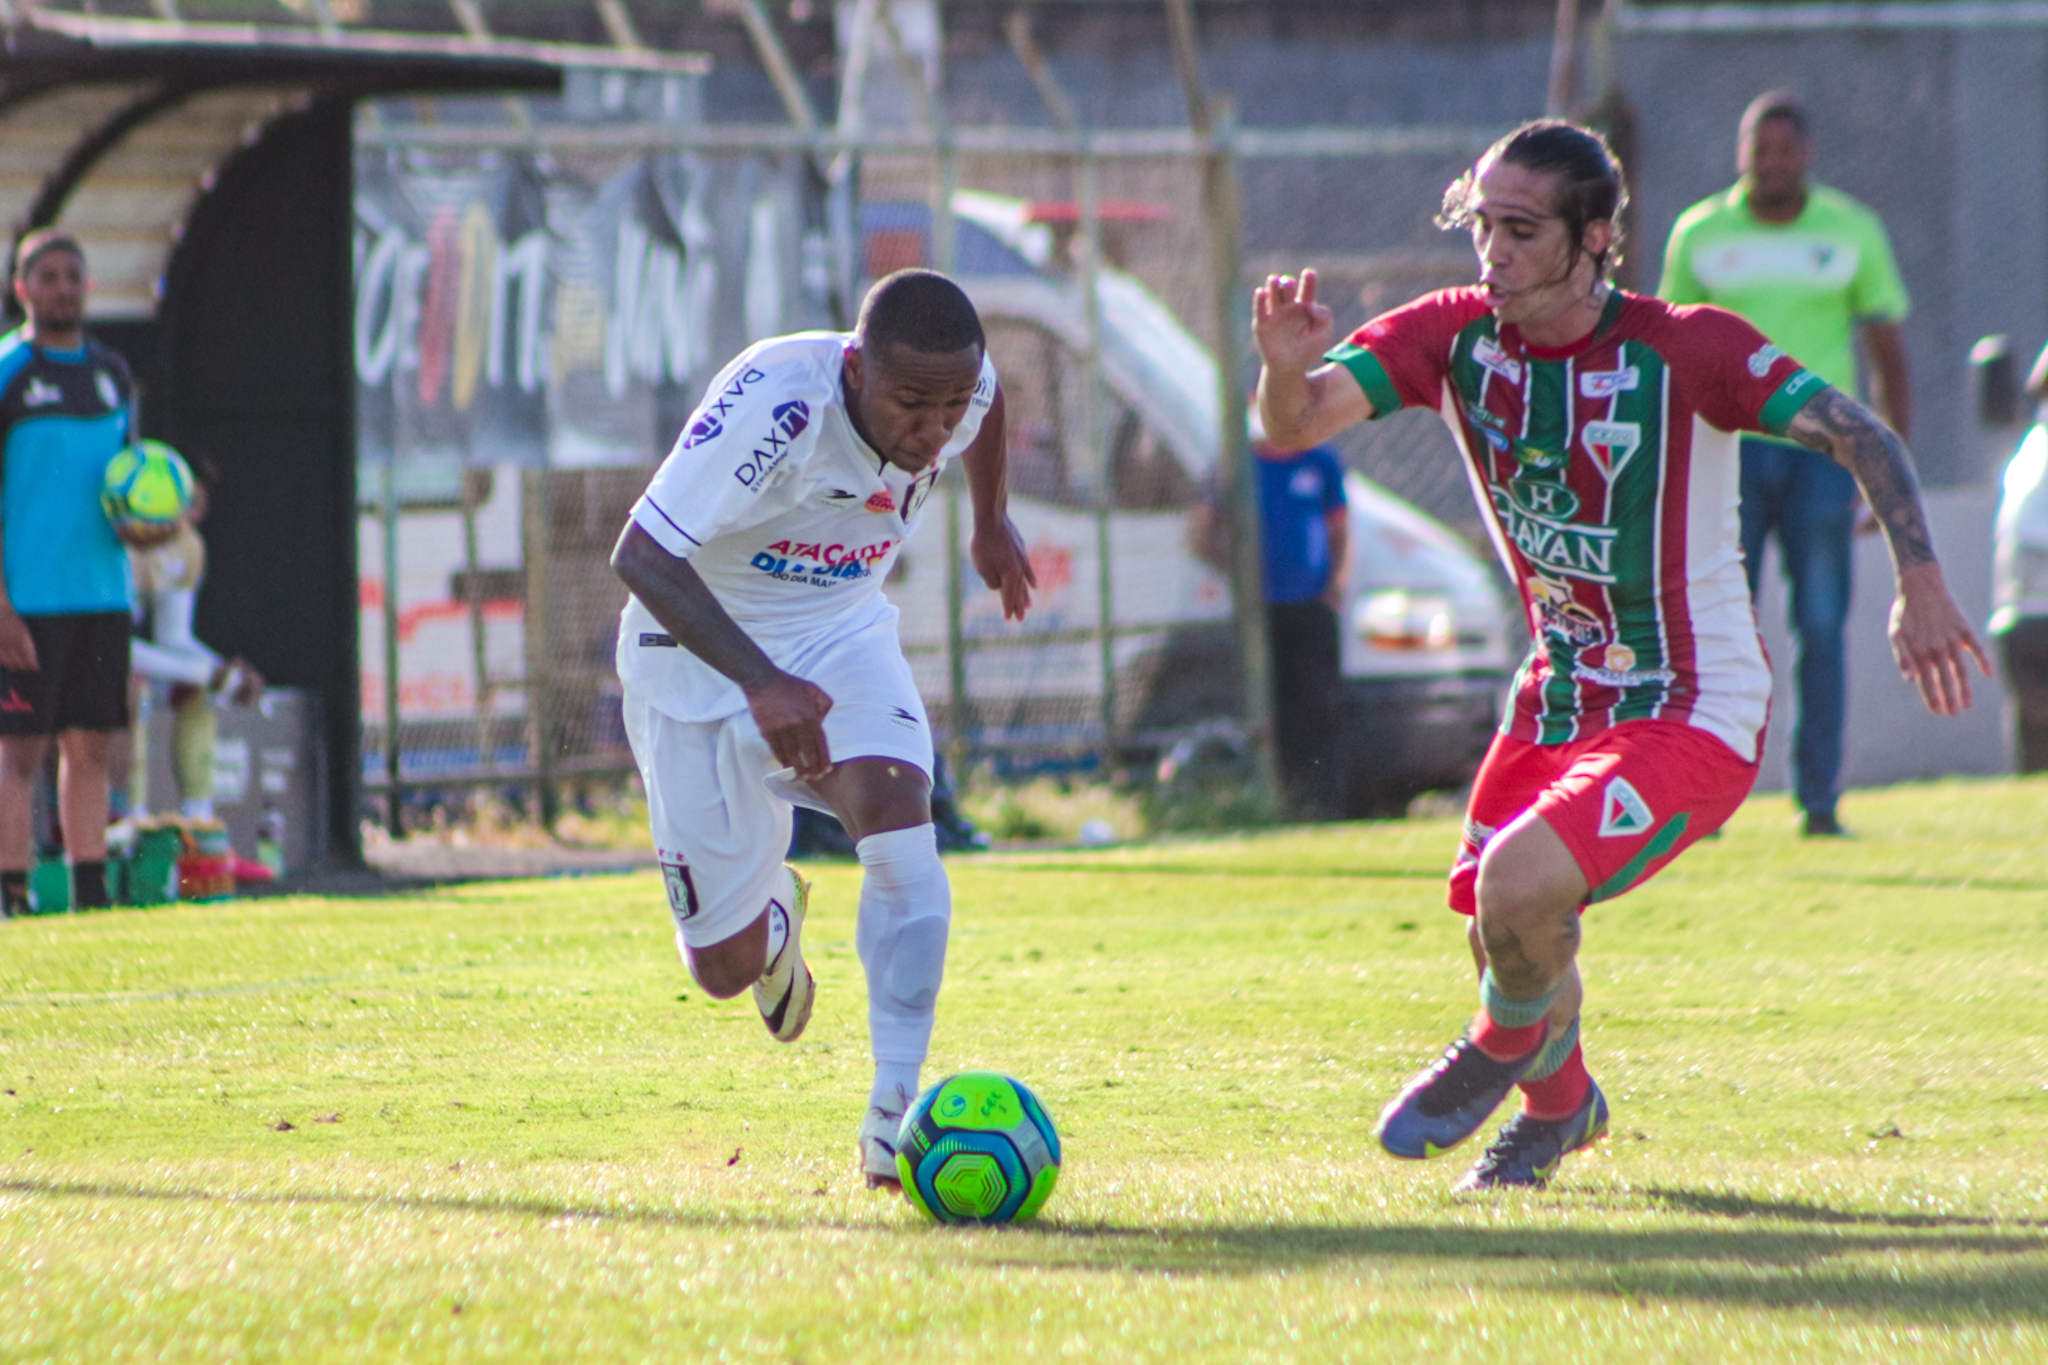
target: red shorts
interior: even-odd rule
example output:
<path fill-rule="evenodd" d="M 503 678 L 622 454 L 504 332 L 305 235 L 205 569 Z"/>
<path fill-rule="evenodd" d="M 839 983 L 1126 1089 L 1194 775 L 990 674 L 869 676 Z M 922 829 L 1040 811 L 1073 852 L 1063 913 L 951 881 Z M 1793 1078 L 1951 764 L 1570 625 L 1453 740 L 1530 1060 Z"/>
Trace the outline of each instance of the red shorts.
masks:
<path fill-rule="evenodd" d="M 1459 853 L 1449 880 L 1449 905 L 1461 914 L 1474 915 L 1480 854 L 1488 838 L 1529 810 L 1536 812 L 1562 837 L 1591 889 L 1587 902 L 1612 899 L 1652 876 L 1687 847 L 1725 823 L 1748 795 L 1759 771 L 1713 735 L 1678 721 L 1629 721 L 1576 743 L 1543 746 L 1497 734 L 1475 780 Z"/>

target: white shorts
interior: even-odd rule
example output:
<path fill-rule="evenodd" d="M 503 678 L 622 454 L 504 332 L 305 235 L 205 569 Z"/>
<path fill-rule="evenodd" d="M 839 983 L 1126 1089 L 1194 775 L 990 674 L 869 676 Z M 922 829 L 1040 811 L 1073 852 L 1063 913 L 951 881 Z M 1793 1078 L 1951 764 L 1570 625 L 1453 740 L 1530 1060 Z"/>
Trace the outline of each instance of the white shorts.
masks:
<path fill-rule="evenodd" d="M 693 948 L 709 947 L 742 931 L 788 888 L 783 866 L 792 835 L 793 802 L 831 813 L 822 800 L 788 768 L 778 764 L 748 711 L 709 722 L 680 722 L 657 709 L 647 696 L 628 685 L 623 698 L 626 730 L 647 794 L 651 829 L 675 922 L 683 941 Z M 887 630 L 866 630 L 827 645 L 798 673 L 834 698 L 823 725 L 833 761 L 876 756 L 904 761 L 929 777 L 934 763 L 929 722 L 890 622 Z"/>

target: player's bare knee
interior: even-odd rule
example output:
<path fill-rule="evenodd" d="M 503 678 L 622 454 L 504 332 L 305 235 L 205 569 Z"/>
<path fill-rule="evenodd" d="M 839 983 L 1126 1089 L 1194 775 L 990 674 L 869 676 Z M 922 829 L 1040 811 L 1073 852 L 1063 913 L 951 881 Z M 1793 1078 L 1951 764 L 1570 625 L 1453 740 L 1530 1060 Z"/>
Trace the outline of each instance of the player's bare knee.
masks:
<path fill-rule="evenodd" d="M 930 778 L 915 765 L 896 758 L 864 757 L 843 762 L 827 777 L 811 784 L 827 800 L 856 841 L 871 835 L 915 828 L 930 822 Z"/>

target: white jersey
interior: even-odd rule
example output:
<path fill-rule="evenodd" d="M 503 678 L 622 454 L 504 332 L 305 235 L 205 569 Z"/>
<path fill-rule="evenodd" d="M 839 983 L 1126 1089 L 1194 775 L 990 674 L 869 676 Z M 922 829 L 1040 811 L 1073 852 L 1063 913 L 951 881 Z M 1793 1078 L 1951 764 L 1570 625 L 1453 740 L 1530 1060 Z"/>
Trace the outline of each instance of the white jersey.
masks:
<path fill-rule="evenodd" d="M 852 428 L 842 390 L 842 366 L 851 333 L 813 332 L 765 340 L 743 352 L 718 375 L 630 515 L 667 552 L 689 561 L 726 611 L 778 666 L 804 677 L 803 664 L 831 641 L 896 616 L 880 588 L 947 462 L 975 440 L 996 391 L 996 373 L 986 357 L 968 411 L 933 465 L 914 476 L 884 461 Z M 676 643 L 635 596 L 622 613 L 615 660 L 623 682 L 662 712 L 684 722 L 711 721 L 746 709 L 739 687 Z"/>

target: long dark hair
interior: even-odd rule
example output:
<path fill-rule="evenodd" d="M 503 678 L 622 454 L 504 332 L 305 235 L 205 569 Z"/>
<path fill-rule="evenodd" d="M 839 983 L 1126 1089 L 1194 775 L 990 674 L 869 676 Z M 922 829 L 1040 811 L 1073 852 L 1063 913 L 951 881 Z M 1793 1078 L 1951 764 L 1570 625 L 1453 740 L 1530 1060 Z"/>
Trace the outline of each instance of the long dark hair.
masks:
<path fill-rule="evenodd" d="M 1597 275 L 1606 279 L 1621 259 L 1622 218 L 1628 199 L 1622 168 L 1602 135 L 1562 119 L 1542 119 L 1525 123 L 1493 144 L 1474 165 L 1447 188 L 1436 224 L 1447 230 L 1468 228 L 1479 196 L 1478 178 L 1485 168 L 1497 161 L 1557 177 L 1552 210 L 1565 225 L 1571 246 L 1564 273 L 1568 276 L 1583 252 L 1584 231 L 1591 222 L 1608 220 L 1615 232 L 1608 247 L 1594 256 Z"/>

